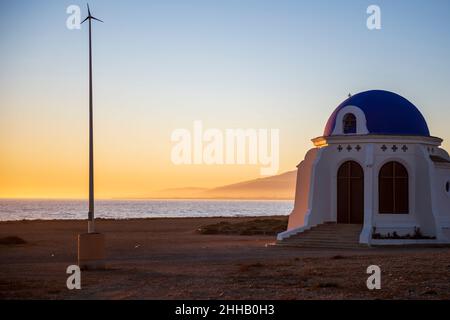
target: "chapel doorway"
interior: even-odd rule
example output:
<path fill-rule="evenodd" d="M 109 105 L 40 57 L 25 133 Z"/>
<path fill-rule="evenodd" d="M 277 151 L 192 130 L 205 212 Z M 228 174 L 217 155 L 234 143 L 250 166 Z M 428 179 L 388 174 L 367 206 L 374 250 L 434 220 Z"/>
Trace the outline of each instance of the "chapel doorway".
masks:
<path fill-rule="evenodd" d="M 364 220 L 364 174 L 363 169 L 356 161 L 347 161 L 340 166 L 337 176 L 337 223 L 346 224 L 363 224 Z"/>

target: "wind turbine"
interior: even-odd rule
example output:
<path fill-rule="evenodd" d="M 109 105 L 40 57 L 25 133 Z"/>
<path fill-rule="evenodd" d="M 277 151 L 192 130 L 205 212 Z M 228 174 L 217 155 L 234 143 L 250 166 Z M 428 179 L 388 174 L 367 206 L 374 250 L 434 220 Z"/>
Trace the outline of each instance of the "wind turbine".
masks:
<path fill-rule="evenodd" d="M 81 23 L 88 21 L 89 25 L 89 202 L 88 225 L 88 233 L 95 233 L 94 216 L 94 173 L 93 150 L 93 100 L 92 77 L 92 48 L 91 25 L 92 19 L 103 23 L 103 21 L 92 16 L 90 11 L 89 4 L 87 4 L 88 16 Z"/>

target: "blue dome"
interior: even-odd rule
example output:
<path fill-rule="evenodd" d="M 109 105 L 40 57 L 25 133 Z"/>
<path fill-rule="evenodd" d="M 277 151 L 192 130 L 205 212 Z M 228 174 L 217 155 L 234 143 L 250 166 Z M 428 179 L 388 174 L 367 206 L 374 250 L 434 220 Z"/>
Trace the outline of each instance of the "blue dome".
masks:
<path fill-rule="evenodd" d="M 411 102 L 399 95 L 391 92 L 380 90 L 372 90 L 359 93 L 350 97 L 338 106 L 329 119 L 324 131 L 324 136 L 330 136 L 335 128 L 336 122 L 336 117 L 339 111 L 345 107 L 350 105 L 358 107 L 364 112 L 367 123 L 367 127 L 369 134 L 393 135 L 405 135 L 430 136 L 429 130 L 426 122 L 423 116 L 420 112 Z"/>

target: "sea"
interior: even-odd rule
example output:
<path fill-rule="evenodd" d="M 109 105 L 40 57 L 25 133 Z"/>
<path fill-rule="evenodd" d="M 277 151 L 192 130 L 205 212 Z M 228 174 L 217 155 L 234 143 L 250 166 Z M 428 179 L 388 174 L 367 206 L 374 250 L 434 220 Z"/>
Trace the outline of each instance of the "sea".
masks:
<path fill-rule="evenodd" d="M 153 218 L 211 217 L 242 217 L 287 215 L 292 211 L 294 200 L 97 200 L 95 204 L 95 218 L 114 219 Z M 59 219 L 68 220 L 87 219 L 88 204 L 87 200 L 32 200 L 0 199 L 0 221 L 35 220 L 54 220 Z"/>

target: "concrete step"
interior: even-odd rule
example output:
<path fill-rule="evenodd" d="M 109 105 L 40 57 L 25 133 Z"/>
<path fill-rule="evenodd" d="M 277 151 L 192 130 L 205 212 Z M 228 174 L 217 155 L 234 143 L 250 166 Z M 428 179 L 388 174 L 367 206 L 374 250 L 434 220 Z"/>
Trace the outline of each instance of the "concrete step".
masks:
<path fill-rule="evenodd" d="M 359 239 L 341 239 L 343 240 L 335 239 L 330 239 L 322 238 L 318 239 L 312 238 L 304 238 L 300 239 L 290 239 L 289 242 L 298 242 L 296 243 L 308 241 L 315 242 L 320 242 L 339 243 L 359 243 Z"/>
<path fill-rule="evenodd" d="M 294 241 L 290 242 L 280 242 L 277 244 L 290 246 L 309 247 L 324 247 L 322 248 L 334 247 L 338 248 L 343 247 L 360 247 L 360 244 L 357 242 L 315 242 L 311 241 L 297 242 Z"/>
<path fill-rule="evenodd" d="M 316 243 L 358 243 L 358 239 L 354 239 L 350 240 L 344 239 L 340 240 L 334 239 L 328 239 L 324 238 L 320 239 L 302 238 L 298 239 L 295 239 L 289 240 L 289 242 L 294 243 L 303 243 L 307 242 Z"/>
<path fill-rule="evenodd" d="M 277 243 L 277 246 L 288 247 L 303 248 L 307 249 L 310 248 L 325 249 L 323 248 L 330 249 L 367 249 L 368 247 L 364 245 L 357 244 L 349 245 L 335 244 L 331 245 L 327 244 L 326 245 L 322 244 L 318 245 L 308 244 L 301 244 L 281 243 Z"/>
<path fill-rule="evenodd" d="M 298 233 L 292 236 L 292 237 L 319 236 L 323 236 L 336 238 L 341 237 L 357 237 L 361 233 L 360 231 L 354 232 L 338 232 L 318 230 L 316 231 L 307 231 L 302 233 Z"/>
<path fill-rule="evenodd" d="M 360 230 L 356 231 L 346 231 L 348 232 L 343 231 L 339 231 L 337 232 L 333 230 L 323 231 L 325 230 L 309 230 L 302 233 L 298 233 L 295 235 L 292 236 L 297 236 L 301 234 L 304 235 L 310 235 L 314 234 L 323 235 L 331 235 L 342 236 L 346 235 L 350 236 L 358 234 L 359 235 L 360 234 Z"/>
<path fill-rule="evenodd" d="M 337 232 L 342 231 L 356 231 L 361 230 L 361 228 L 355 227 L 330 227 L 321 227 L 317 226 L 307 230 L 309 231 L 318 230 L 325 231 L 332 230 Z"/>
<path fill-rule="evenodd" d="M 339 234 L 343 235 L 345 234 L 349 235 L 358 234 L 361 232 L 361 229 L 355 230 L 337 230 L 331 229 L 327 230 L 319 229 L 312 229 L 310 230 L 309 230 L 302 232 L 302 234 L 307 234 L 311 233 L 318 234 Z M 297 235 L 300 234 L 300 233 L 297 233 Z"/>
<path fill-rule="evenodd" d="M 359 237 L 333 237 L 319 236 L 321 237 L 315 236 L 309 236 L 307 235 L 303 237 L 293 237 L 285 240 L 293 241 L 306 240 L 315 240 L 334 241 L 348 241 L 352 242 L 360 240 L 359 239 Z"/>
<path fill-rule="evenodd" d="M 284 246 L 319 248 L 365 248 L 359 244 L 359 236 L 362 229 L 362 225 L 353 225 L 329 223 L 325 223 L 314 227 L 301 233 L 295 234 L 288 238 L 281 241 L 277 241 L 277 245 Z"/>

